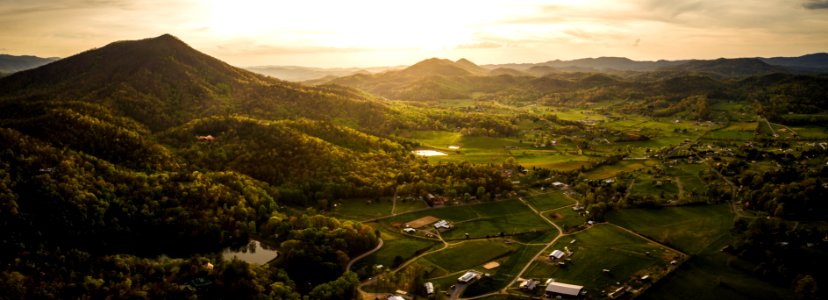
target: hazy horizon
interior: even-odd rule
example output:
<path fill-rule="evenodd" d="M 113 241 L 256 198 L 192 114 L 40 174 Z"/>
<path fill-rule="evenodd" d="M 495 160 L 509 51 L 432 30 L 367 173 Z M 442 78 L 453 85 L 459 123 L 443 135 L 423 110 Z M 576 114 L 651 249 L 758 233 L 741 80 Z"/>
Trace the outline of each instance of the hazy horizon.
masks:
<path fill-rule="evenodd" d="M 115 41 L 149 38 L 168 33 L 178 37 L 195 48 L 237 66 L 292 66 L 334 68 L 359 68 L 410 65 L 427 58 L 468 59 L 478 64 L 535 63 L 558 59 L 565 60 L 595 57 L 625 57 L 635 60 L 713 59 L 718 58 L 796 56 L 828 51 L 828 0 L 674 1 L 635 0 L 623 1 L 471 1 L 396 3 L 385 1 L 310 1 L 283 3 L 256 0 L 228 1 L 174 0 L 170 1 L 83 0 L 22 1 L 0 1 L 0 53 L 49 57 L 65 57 Z"/>

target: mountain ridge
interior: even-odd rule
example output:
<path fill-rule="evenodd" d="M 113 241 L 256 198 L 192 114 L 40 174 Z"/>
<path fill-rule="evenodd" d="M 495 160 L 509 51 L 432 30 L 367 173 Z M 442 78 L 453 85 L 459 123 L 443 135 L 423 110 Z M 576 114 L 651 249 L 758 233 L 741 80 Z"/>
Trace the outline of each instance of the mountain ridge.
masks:
<path fill-rule="evenodd" d="M 8 75 L 17 72 L 34 68 L 59 60 L 57 57 L 50 57 L 46 58 L 29 55 L 24 55 L 18 56 L 6 54 L 0 54 L 0 74 Z"/>
<path fill-rule="evenodd" d="M 278 80 L 235 67 L 194 49 L 174 36 L 167 34 L 158 37 L 139 40 L 114 42 L 100 48 L 95 48 L 37 68 L 16 73 L 0 79 L 0 101 L 69 100 L 81 100 L 101 104 L 112 109 L 119 114 L 133 118 L 155 131 L 173 127 L 194 119 L 212 115 L 237 113 L 270 118 L 283 118 L 304 117 L 329 120 L 343 118 L 366 128 L 378 128 L 388 124 L 380 117 L 390 112 L 382 99 L 343 87 L 334 85 L 313 87 Z"/>

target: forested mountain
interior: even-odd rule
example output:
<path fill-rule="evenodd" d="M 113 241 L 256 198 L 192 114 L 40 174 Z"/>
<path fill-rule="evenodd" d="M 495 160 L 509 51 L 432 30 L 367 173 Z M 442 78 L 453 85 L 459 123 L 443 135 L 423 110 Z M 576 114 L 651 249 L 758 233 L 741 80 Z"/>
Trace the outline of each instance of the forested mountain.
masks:
<path fill-rule="evenodd" d="M 21 71 L 38 67 L 49 63 L 58 60 L 58 58 L 43 58 L 29 55 L 17 56 L 4 54 L 0 54 L 0 77 L 4 74 L 8 74 Z"/>
<path fill-rule="evenodd" d="M 321 68 L 294 66 L 253 66 L 244 68 L 250 71 L 264 75 L 271 76 L 282 80 L 298 82 L 321 79 L 327 77 L 338 77 L 351 75 L 361 73 L 377 73 L 397 68 L 395 67 L 382 67 L 360 68 Z"/>
<path fill-rule="evenodd" d="M 773 66 L 759 59 L 751 58 L 729 59 L 720 58 L 716 60 L 697 60 L 689 61 L 685 63 L 677 65 L 658 68 L 660 70 L 699 73 L 707 73 L 727 77 L 741 77 L 761 75 L 765 75 L 775 73 L 786 73 L 791 71 L 785 67 Z"/>
<path fill-rule="evenodd" d="M 268 118 L 287 118 L 304 117 L 327 120 L 337 119 L 367 128 L 378 129 L 392 126 L 386 116 L 393 115 L 381 99 L 345 88 L 334 86 L 309 87 L 270 78 L 234 67 L 193 49 L 173 36 L 163 35 L 152 39 L 116 42 L 101 48 L 90 50 L 39 68 L 17 73 L 0 80 L 0 99 L 49 100 L 64 101 L 69 99 L 86 101 L 101 104 L 118 114 L 131 117 L 154 131 L 182 124 L 199 117 L 235 113 Z"/>
<path fill-rule="evenodd" d="M 828 53 L 816 53 L 801 56 L 799 57 L 783 57 L 759 58 L 763 61 L 771 65 L 785 67 L 792 69 L 813 72 L 819 72 L 824 73 L 828 68 Z"/>

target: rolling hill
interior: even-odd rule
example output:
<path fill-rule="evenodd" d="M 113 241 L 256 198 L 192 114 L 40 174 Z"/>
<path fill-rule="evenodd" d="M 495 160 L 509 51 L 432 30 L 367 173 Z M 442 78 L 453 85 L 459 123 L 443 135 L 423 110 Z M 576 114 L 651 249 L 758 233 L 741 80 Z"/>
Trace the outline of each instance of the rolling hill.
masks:
<path fill-rule="evenodd" d="M 750 58 L 728 59 L 721 58 L 714 60 L 695 60 L 672 66 L 662 67 L 658 70 L 697 73 L 707 73 L 727 77 L 742 77 L 764 75 L 775 73 L 786 73 L 791 71 L 783 67 L 775 66 L 768 64 L 760 59 Z"/>
<path fill-rule="evenodd" d="M 4 54 L 0 54 L 0 77 L 3 74 L 9 74 L 21 71 L 38 67 L 52 62 L 58 60 L 58 58 L 50 57 L 52 58 L 45 58 L 27 55 L 21 56 L 17 56 Z"/>

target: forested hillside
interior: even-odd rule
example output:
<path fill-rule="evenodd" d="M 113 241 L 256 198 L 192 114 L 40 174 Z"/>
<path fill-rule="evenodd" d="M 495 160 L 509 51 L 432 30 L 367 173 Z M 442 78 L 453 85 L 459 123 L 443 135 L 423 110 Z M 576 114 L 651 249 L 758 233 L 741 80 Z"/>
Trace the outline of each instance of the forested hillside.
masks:
<path fill-rule="evenodd" d="M 344 262 L 376 245 L 374 230 L 358 223 L 280 209 L 286 205 L 313 206 L 344 197 L 377 197 L 392 195 L 400 184 L 416 185 L 426 192 L 441 188 L 446 176 L 470 181 L 457 187 L 471 193 L 481 187 L 500 191 L 510 188 L 494 169 L 446 164 L 447 175 L 433 176 L 428 163 L 411 155 L 411 145 L 373 135 L 397 128 L 427 123 L 392 109 L 387 101 L 353 89 L 335 85 L 310 87 L 252 74 L 193 50 L 175 37 L 166 35 L 151 39 L 119 42 L 0 79 L 0 196 L 3 218 L 2 248 L 4 269 L 0 275 L 5 298 L 129 297 L 182 298 L 193 296 L 245 298 L 255 295 L 282 298 L 310 297 L 340 299 L 353 293 L 357 281 L 352 273 L 343 274 Z M 253 269 L 244 262 L 223 260 L 214 254 L 226 247 L 245 244 L 254 237 L 279 248 L 283 258 L 265 268 Z M 192 288 L 194 279 L 210 286 Z"/>

